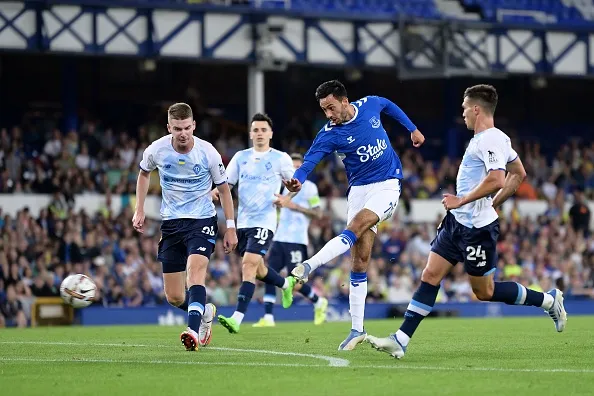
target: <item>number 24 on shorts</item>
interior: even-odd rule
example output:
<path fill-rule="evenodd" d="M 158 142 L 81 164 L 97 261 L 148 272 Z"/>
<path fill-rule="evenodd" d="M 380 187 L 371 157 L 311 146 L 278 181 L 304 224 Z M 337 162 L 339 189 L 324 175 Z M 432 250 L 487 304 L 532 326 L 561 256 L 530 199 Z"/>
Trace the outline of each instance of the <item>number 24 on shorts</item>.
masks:
<path fill-rule="evenodd" d="M 202 230 L 203 233 L 209 235 L 209 236 L 213 236 L 215 235 L 214 226 L 204 226 Z"/>
<path fill-rule="evenodd" d="M 476 248 L 472 246 L 469 246 L 465 249 L 468 253 L 466 259 L 470 261 L 476 261 L 477 259 L 486 260 L 486 254 L 481 245 L 478 245 Z"/>

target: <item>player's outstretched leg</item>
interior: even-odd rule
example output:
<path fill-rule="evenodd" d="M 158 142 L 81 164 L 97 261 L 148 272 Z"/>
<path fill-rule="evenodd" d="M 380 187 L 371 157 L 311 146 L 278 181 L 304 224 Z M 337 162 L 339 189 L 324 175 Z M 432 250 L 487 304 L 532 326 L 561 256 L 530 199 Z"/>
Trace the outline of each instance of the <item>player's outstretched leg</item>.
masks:
<path fill-rule="evenodd" d="M 309 299 L 314 305 L 314 324 L 319 325 L 323 324 L 326 320 L 327 316 L 328 300 L 323 297 L 319 297 L 313 290 L 309 284 L 303 284 L 298 291 L 305 297 Z"/>
<path fill-rule="evenodd" d="M 522 305 L 533 306 L 543 308 L 553 321 L 557 332 L 562 332 L 566 326 L 567 316 L 564 306 L 563 299 L 563 293 L 558 289 L 553 289 L 546 293 L 539 292 L 527 288 L 516 282 L 492 282 L 493 275 L 486 277 L 481 277 L 471 276 L 470 279 L 473 290 L 478 299 L 483 301 L 502 302 L 511 305 Z"/>
<path fill-rule="evenodd" d="M 357 241 L 357 237 L 355 233 L 349 229 L 345 229 L 342 233 L 332 239 L 316 254 L 302 263 L 297 265 L 290 274 L 300 282 L 305 283 L 308 279 L 311 272 L 335 258 L 347 252 Z"/>
<path fill-rule="evenodd" d="M 384 201 L 371 199 L 366 203 L 360 202 L 362 207 L 352 218 L 349 222 L 347 228 L 343 232 L 326 243 L 319 252 L 310 258 L 299 264 L 291 271 L 291 275 L 297 279 L 300 283 L 306 283 L 309 278 L 310 273 L 325 264 L 337 257 L 345 253 L 352 248 L 363 234 L 371 229 L 380 222 L 388 219 L 392 216 L 395 206 L 392 201 L 388 205 L 388 210 L 385 210 Z M 389 190 L 385 190 L 389 193 L 393 193 L 395 191 Z M 381 210 L 376 208 L 381 206 Z"/>

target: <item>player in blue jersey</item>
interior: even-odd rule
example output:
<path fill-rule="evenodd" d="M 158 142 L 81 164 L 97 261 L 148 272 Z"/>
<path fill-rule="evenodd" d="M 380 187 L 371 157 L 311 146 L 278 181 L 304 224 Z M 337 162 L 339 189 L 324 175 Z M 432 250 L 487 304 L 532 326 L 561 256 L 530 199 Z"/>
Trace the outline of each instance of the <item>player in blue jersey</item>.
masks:
<path fill-rule="evenodd" d="M 274 236 L 268 259 L 268 267 L 279 273 L 287 265 L 289 273 L 295 265 L 300 264 L 307 257 L 309 240 L 308 231 L 311 219 L 321 217 L 320 200 L 317 187 L 313 182 L 306 180 L 303 185 L 301 191 L 292 199 L 286 188 L 282 195 L 278 194 L 277 206 L 281 207 L 277 230 Z M 296 284 L 295 289 L 314 304 L 314 324 L 319 325 L 325 322 L 328 303 L 326 298 L 318 296 L 307 283 L 300 286 Z M 273 308 L 276 301 L 276 286 L 266 283 L 264 296 L 265 314 L 253 327 L 275 327 Z M 303 155 L 294 152 L 291 156 L 294 168 L 298 169 L 303 163 Z"/>
<path fill-rule="evenodd" d="M 462 106 L 465 123 L 474 134 L 465 152 L 458 172 L 456 184 L 457 195 L 445 194 L 442 202 L 447 213 L 440 225 L 418 288 L 407 308 L 404 321 L 399 330 L 385 339 L 368 335 L 368 341 L 377 349 L 397 358 L 403 358 L 410 339 L 424 317 L 430 313 L 435 303 L 441 281 L 458 262 L 463 262 L 474 293 L 480 301 L 502 302 L 511 305 L 527 305 L 543 308 L 553 320 L 557 331 L 562 332 L 566 326 L 567 317 L 563 304 L 562 292 L 558 289 L 553 289 L 546 293 L 531 290 L 516 282 L 494 282 L 494 276 L 498 260 L 496 246 L 499 234 L 498 213 L 494 210 L 513 195 L 526 175 L 522 162 L 511 145 L 510 138 L 494 126 L 494 114 L 498 100 L 498 95 L 494 87 L 487 85 L 477 85 L 466 89 Z"/>
<path fill-rule="evenodd" d="M 281 188 L 283 179 L 290 178 L 294 171 L 292 160 L 288 154 L 271 148 L 270 143 L 273 135 L 272 121 L 267 115 L 259 113 L 253 116 L 250 129 L 250 137 L 253 142 L 253 147 L 236 153 L 228 164 L 228 183 L 232 186 L 237 185 L 239 202 L 237 222 L 238 232 L 238 250 L 242 258 L 242 283 L 239 290 L 236 310 L 231 317 L 218 316 L 219 322 L 233 334 L 238 332 L 248 306 L 255 290 L 256 279 L 283 289 L 283 305 L 286 309 L 292 304 L 295 279 L 285 279 L 272 269 L 267 268 L 263 259 L 271 244 L 277 224 L 277 211 L 274 203 Z"/>
<path fill-rule="evenodd" d="M 184 103 L 176 103 L 168 109 L 168 127 L 169 134 L 155 141 L 144 151 L 136 188 L 136 208 L 132 222 L 138 232 L 143 233 L 145 220 L 144 205 L 148 190 L 151 171 L 158 169 L 162 191 L 161 216 L 163 221 L 161 227 L 162 234 L 158 248 L 158 260 L 162 263 L 165 295 L 169 303 L 188 312 L 188 328 L 181 335 L 181 341 L 188 351 L 210 344 L 212 323 L 217 308 L 212 304 L 206 304 L 205 278 L 209 259 L 214 249 L 217 232 L 217 216 L 210 192 L 214 183 L 220 193 L 222 205 L 227 221 L 227 230 L 224 236 L 224 247 L 227 254 L 237 246 L 233 203 L 224 166 L 219 153 L 210 143 L 193 136 L 195 125 L 191 107 Z"/>
<path fill-rule="evenodd" d="M 391 145 L 390 141 L 379 116 L 384 113 L 397 120 L 410 132 L 413 145 L 418 148 L 426 139 L 401 109 L 388 99 L 376 96 L 368 96 L 349 104 L 345 87 L 338 81 L 334 80 L 323 83 L 317 88 L 315 96 L 329 121 L 320 131 L 305 156 L 304 163 L 295 173 L 292 179 L 283 181 L 288 190 L 296 192 L 300 190 L 308 175 L 323 158 L 336 151 L 342 156 L 349 182 L 347 218 L 347 228 L 339 235 L 331 240 L 313 257 L 296 266 L 291 274 L 301 282 L 305 282 L 312 271 L 352 248 L 351 252 L 352 260 L 350 293 L 349 298 L 352 328 L 348 336 L 339 346 L 339 350 L 351 350 L 365 339 L 366 333 L 363 325 L 365 302 L 367 294 L 367 270 L 378 224 L 392 217 L 398 203 L 401 189 L 402 169 L 400 160 Z"/>

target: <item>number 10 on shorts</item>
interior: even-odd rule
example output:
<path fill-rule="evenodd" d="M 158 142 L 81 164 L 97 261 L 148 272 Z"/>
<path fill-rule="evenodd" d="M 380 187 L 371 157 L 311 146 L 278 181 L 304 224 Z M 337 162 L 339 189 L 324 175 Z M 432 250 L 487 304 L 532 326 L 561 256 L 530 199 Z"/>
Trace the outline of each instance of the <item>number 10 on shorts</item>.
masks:
<path fill-rule="evenodd" d="M 256 239 L 260 240 L 257 242 L 262 245 L 264 245 L 265 244 L 268 237 L 268 229 L 262 228 L 257 228 L 256 231 L 255 239 Z"/>

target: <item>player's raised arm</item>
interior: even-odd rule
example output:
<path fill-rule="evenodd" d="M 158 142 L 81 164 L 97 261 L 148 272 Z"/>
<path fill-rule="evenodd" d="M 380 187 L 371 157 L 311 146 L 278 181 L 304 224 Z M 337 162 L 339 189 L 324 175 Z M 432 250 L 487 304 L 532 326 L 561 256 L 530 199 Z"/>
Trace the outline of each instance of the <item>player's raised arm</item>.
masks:
<path fill-rule="evenodd" d="M 423 134 L 419 131 L 415 125 L 401 108 L 394 103 L 388 99 L 382 97 L 376 96 L 377 100 L 382 112 L 386 113 L 388 115 L 392 118 L 396 120 L 408 130 L 411 134 L 411 139 L 415 147 L 420 147 L 424 143 L 425 139 Z"/>
<path fill-rule="evenodd" d="M 291 192 L 298 192 L 301 188 L 301 186 L 306 179 L 310 172 L 314 170 L 318 163 L 324 159 L 328 155 L 335 151 L 335 145 L 331 135 L 328 133 L 331 129 L 328 123 L 317 135 L 309 150 L 305 153 L 303 164 L 294 173 L 291 179 L 287 180 L 283 180 L 285 187 Z"/>
<path fill-rule="evenodd" d="M 490 140 L 484 140 L 480 143 L 477 154 L 483 162 L 488 173 L 486 177 L 480 182 L 480 184 L 466 195 L 461 197 L 450 194 L 444 194 L 444 198 L 442 202 L 446 210 L 455 209 L 466 204 L 496 193 L 504 187 L 505 181 L 506 158 L 504 155 L 504 151 L 500 146 L 504 143 Z"/>
<path fill-rule="evenodd" d="M 520 184 L 522 183 L 526 176 L 526 172 L 519 156 L 516 156 L 516 158 L 507 164 L 507 169 L 508 173 L 505 179 L 504 185 L 495 196 L 492 204 L 494 208 L 498 208 L 500 206 L 510 197 L 516 192 Z"/>
<path fill-rule="evenodd" d="M 154 159 L 153 146 L 151 145 L 145 149 L 142 160 L 139 165 L 140 169 L 137 180 L 136 193 L 136 203 L 135 212 L 132 221 L 134 229 L 140 233 L 144 233 L 144 223 L 145 219 L 144 206 L 145 200 L 148 192 L 150 181 L 150 174 L 157 166 Z"/>

